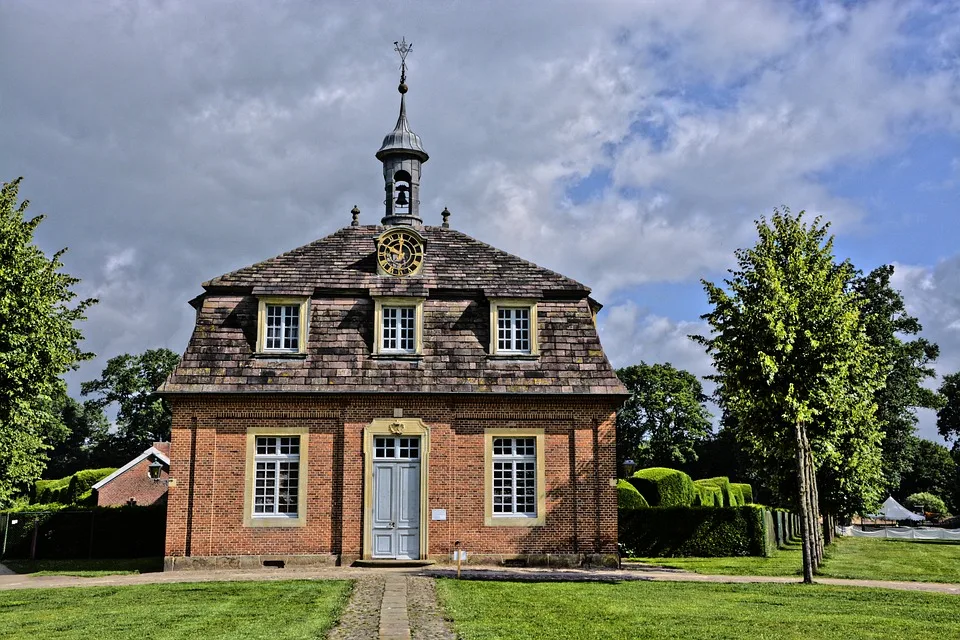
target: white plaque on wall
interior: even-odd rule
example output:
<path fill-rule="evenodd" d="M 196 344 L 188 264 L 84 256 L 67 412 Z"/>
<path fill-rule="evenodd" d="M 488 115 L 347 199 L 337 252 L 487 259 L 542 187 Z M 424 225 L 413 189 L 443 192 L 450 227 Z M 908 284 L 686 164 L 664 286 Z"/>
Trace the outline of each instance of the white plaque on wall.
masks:
<path fill-rule="evenodd" d="M 447 518 L 447 514 L 445 509 L 432 509 L 432 520 L 437 521 L 445 521 Z"/>

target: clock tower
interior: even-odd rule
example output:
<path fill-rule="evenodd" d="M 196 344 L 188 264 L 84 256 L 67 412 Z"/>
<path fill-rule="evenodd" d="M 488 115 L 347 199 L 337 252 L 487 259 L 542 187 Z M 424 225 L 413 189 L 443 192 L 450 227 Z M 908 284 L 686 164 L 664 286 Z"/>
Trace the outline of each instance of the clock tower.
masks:
<path fill-rule="evenodd" d="M 401 77 L 398 90 L 401 95 L 400 112 L 394 130 L 385 136 L 381 147 L 375 155 L 383 164 L 383 173 L 385 184 L 385 215 L 380 222 L 385 226 L 404 225 L 415 228 L 422 227 L 422 221 L 419 215 L 419 188 L 421 165 L 428 160 L 429 156 L 423 148 L 420 137 L 411 130 L 407 119 L 405 105 L 405 96 L 407 92 L 405 59 L 413 45 L 404 41 L 396 43 L 396 50 L 401 56 Z"/>

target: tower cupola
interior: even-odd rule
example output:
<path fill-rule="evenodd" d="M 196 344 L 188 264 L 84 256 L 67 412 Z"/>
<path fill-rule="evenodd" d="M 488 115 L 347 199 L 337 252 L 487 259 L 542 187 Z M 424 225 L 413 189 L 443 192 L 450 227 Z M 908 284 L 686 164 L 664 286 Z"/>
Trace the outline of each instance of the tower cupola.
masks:
<path fill-rule="evenodd" d="M 419 213 L 419 189 L 421 165 L 430 158 L 422 145 L 420 137 L 411 130 L 406 116 L 405 97 L 407 92 L 405 59 L 412 49 L 412 43 L 406 43 L 405 38 L 399 42 L 395 42 L 395 48 L 401 57 L 401 77 L 398 90 L 401 95 L 400 113 L 394 130 L 386 135 L 376 156 L 383 164 L 383 172 L 385 184 L 385 215 L 380 222 L 385 226 L 402 225 L 417 227 L 423 225 Z"/>

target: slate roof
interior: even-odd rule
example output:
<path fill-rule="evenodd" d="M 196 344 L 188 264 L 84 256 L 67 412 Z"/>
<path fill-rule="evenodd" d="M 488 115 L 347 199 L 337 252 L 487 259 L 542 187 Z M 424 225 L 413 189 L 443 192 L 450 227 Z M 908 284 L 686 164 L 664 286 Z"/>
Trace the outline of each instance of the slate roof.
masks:
<path fill-rule="evenodd" d="M 160 388 L 160 393 L 443 393 L 626 394 L 598 341 L 587 286 L 449 229 L 428 226 L 420 230 L 426 241 L 426 258 L 420 275 L 408 278 L 381 277 L 376 274 L 374 241 L 382 226 L 346 227 L 329 236 L 266 261 L 220 276 L 203 284 L 207 292 L 193 302 L 197 308 L 197 325 L 180 365 Z M 268 294 L 312 295 L 306 356 L 278 357 L 256 353 L 258 295 Z M 412 359 L 372 355 L 374 308 L 373 295 L 415 295 L 425 297 L 422 356 Z M 490 328 L 489 298 L 521 297 L 538 299 L 539 357 L 511 358 L 489 356 Z"/>
<path fill-rule="evenodd" d="M 486 244 L 455 230 L 432 226 L 423 227 L 418 230 L 425 239 L 426 255 L 423 268 L 417 276 L 402 279 L 378 277 L 375 258 L 375 239 L 384 229 L 379 226 L 370 225 L 344 228 L 326 237 L 273 258 L 223 275 L 204 283 L 205 288 L 248 288 L 255 294 L 283 293 L 308 295 L 319 289 L 365 290 L 389 292 L 399 288 L 478 290 L 489 296 L 512 297 L 548 297 L 564 293 L 585 297 L 591 290 L 583 284 Z"/>

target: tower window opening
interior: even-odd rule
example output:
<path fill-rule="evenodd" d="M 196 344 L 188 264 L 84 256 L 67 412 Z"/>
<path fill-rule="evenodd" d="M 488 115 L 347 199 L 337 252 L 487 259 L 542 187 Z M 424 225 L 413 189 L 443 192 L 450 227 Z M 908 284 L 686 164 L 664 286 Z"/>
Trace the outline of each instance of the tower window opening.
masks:
<path fill-rule="evenodd" d="M 411 209 L 411 202 L 412 198 L 411 187 L 411 180 L 409 172 L 400 170 L 394 176 L 394 212 L 398 214 L 408 214 Z"/>

